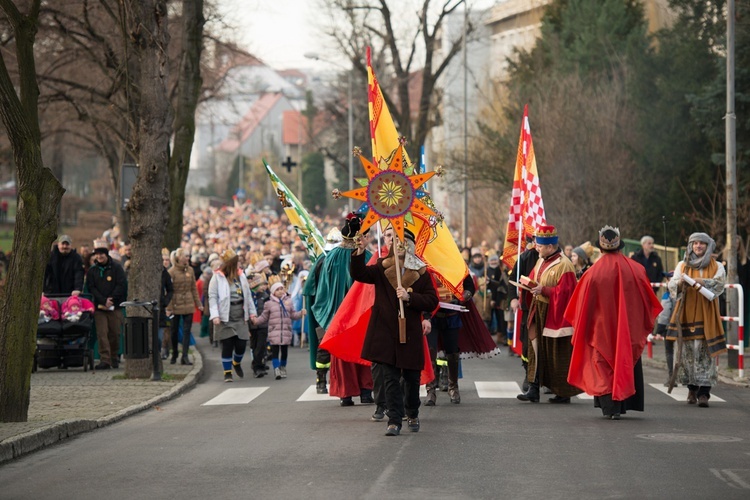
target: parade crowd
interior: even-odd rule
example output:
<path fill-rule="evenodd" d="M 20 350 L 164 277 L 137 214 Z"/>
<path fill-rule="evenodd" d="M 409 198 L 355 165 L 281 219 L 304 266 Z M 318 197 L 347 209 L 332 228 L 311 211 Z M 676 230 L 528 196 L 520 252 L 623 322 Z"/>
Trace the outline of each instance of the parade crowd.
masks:
<path fill-rule="evenodd" d="M 641 238 L 642 249 L 629 257 L 623 255 L 619 229 L 604 225 L 594 243 L 561 246 L 555 226 L 543 226 L 527 241 L 514 269 L 508 269 L 499 259 L 500 243 L 462 249 L 467 275 L 459 288 L 447 283 L 416 255 L 414 236 L 407 230 L 401 239 L 391 227 L 361 235 L 361 217 L 350 213 L 343 221 L 330 218 L 314 220 L 326 238 L 326 253 L 313 262 L 286 217 L 245 204 L 236 206 L 185 211 L 183 241 L 178 249 L 163 249 L 162 291 L 159 324 L 162 359 L 189 365 L 192 323 L 200 323 L 200 332 L 220 354 L 225 383 L 245 376 L 243 361 L 249 357 L 252 376 L 285 380 L 289 347 L 308 346 L 318 393 L 338 396 L 341 405 L 376 404 L 372 420 L 387 420 L 386 436 L 399 435 L 404 421 L 411 433 L 420 430 L 419 406 L 437 404 L 438 391 L 447 391 L 450 404 L 460 404 L 459 377 L 461 359 L 494 356 L 502 350 L 519 358 L 525 374 L 520 401 L 539 403 L 543 390 L 550 394 L 549 404 L 569 404 L 572 397 L 586 391 L 606 418 L 617 420 L 629 410 L 644 411 L 641 357 L 648 336 L 653 333 L 666 339 L 670 385 L 681 383 L 689 388 L 688 403 L 708 408 L 712 387 L 718 382 L 715 357 L 727 351 L 719 310 L 726 274 L 711 236 L 696 232 L 688 238 L 686 255 L 671 274 L 666 272 L 649 236 Z M 99 353 L 98 371 L 119 367 L 119 343 L 131 256 L 116 224 L 92 244 L 75 247 L 69 235 L 60 236 L 52 249 L 44 280 L 44 294 L 91 297 Z M 663 297 L 651 283 L 669 283 Z M 420 401 L 419 384 L 427 383 L 427 399 Z M 674 345 L 680 346 L 675 360 Z"/>

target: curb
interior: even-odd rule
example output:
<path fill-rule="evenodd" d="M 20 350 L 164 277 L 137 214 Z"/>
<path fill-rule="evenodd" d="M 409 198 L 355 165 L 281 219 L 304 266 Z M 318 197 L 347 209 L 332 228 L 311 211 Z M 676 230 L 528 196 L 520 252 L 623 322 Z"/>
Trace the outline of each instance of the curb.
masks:
<path fill-rule="evenodd" d="M 72 419 L 60 421 L 7 439 L 0 444 L 0 464 L 85 432 L 91 431 L 114 423 L 166 401 L 173 399 L 195 386 L 203 372 L 203 365 L 202 354 L 194 345 L 195 359 L 193 369 L 186 375 L 184 379 L 167 391 L 144 402 L 136 404 L 112 414 L 98 419 Z"/>

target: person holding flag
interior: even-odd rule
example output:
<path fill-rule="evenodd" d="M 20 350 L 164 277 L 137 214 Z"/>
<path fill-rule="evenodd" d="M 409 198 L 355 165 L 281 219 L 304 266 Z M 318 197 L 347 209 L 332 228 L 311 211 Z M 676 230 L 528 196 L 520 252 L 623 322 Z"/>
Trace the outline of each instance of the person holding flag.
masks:
<path fill-rule="evenodd" d="M 352 278 L 357 281 L 374 285 L 375 299 L 362 350 L 362 358 L 377 364 L 382 371 L 388 418 L 386 436 L 396 436 L 400 434 L 403 417 L 407 416 L 407 426 L 412 433 L 420 430 L 419 411 L 420 404 L 419 393 L 420 372 L 425 364 L 422 313 L 434 311 L 438 305 L 438 297 L 426 266 L 414 253 L 415 243 L 413 234 L 406 229 L 404 241 L 392 246 L 387 257 L 379 259 L 376 264 L 366 265 L 364 248 L 360 246 L 352 253 L 350 270 Z M 400 339 L 399 310 L 401 301 L 403 306 L 405 329 L 405 339 Z"/>

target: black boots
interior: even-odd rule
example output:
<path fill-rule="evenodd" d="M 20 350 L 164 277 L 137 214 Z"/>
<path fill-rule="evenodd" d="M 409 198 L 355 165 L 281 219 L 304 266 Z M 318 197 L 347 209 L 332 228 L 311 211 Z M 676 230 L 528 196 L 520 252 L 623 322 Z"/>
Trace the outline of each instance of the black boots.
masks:
<path fill-rule="evenodd" d="M 317 369 L 316 372 L 317 377 L 316 380 L 316 390 L 317 394 L 328 394 L 326 379 L 328 369 Z"/>
<path fill-rule="evenodd" d="M 540 399 L 539 387 L 538 383 L 530 383 L 528 391 L 524 393 L 517 395 L 517 399 L 524 401 L 528 401 L 534 403 L 538 403 Z"/>
<path fill-rule="evenodd" d="M 449 382 L 448 391 L 451 403 L 456 404 L 460 404 L 460 394 L 458 388 L 458 376 L 460 353 L 457 353 L 447 355 L 448 371 Z"/>

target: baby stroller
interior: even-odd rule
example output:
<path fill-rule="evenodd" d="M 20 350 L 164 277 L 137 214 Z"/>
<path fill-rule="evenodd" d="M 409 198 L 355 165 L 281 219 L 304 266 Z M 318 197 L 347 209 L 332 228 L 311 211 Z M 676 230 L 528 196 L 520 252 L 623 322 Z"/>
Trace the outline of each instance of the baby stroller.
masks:
<path fill-rule="evenodd" d="M 70 367 L 82 367 L 86 371 L 94 367 L 93 351 L 89 347 L 90 334 L 93 324 L 93 311 L 77 311 L 73 313 L 59 314 L 71 295 L 50 295 L 43 298 L 37 330 L 37 346 L 33 361 L 32 372 L 36 372 L 39 367 L 46 369 L 56 367 L 60 369 L 66 369 Z M 91 295 L 81 294 L 79 297 L 91 301 Z M 57 315 L 53 312 L 58 311 Z"/>

